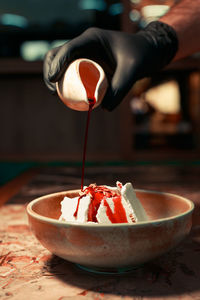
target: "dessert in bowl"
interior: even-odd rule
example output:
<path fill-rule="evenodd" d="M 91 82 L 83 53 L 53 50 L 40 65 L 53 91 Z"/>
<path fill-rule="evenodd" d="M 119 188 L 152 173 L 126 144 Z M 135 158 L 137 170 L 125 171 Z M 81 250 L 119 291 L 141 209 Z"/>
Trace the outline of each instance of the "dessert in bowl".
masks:
<path fill-rule="evenodd" d="M 66 196 L 61 203 L 61 215 L 59 219 L 67 222 L 72 221 L 78 223 L 96 223 L 100 224 L 127 223 L 134 223 L 148 220 L 148 217 L 140 201 L 137 197 L 132 185 L 130 182 L 124 185 L 118 181 L 116 183 L 116 187 L 112 187 L 103 185 L 90 184 L 90 185 L 83 188 L 77 197 L 73 197 L 71 198 Z"/>
<path fill-rule="evenodd" d="M 82 223 L 70 221 L 65 221 L 61 220 L 61 203 L 65 197 L 70 198 L 80 197 L 80 190 L 70 190 L 43 196 L 32 201 L 27 205 L 27 210 L 30 226 L 36 237 L 44 247 L 54 254 L 62 258 L 79 265 L 86 269 L 99 272 L 116 272 L 122 270 L 128 270 L 145 263 L 165 253 L 176 246 L 190 231 L 192 223 L 192 213 L 194 206 L 191 201 L 183 197 L 174 194 L 142 190 L 135 190 L 136 196 L 140 201 L 149 219 L 143 221 L 127 223 L 112 223 L 108 224 L 91 222 Z"/>

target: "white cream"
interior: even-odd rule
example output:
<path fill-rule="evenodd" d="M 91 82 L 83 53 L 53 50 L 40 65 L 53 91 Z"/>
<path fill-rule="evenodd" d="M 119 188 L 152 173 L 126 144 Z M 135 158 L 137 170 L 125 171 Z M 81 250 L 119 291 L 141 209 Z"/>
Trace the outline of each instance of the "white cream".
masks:
<path fill-rule="evenodd" d="M 79 206 L 78 210 L 77 217 L 74 216 L 78 203 L 78 201 L 79 197 L 72 198 L 66 197 L 65 196 L 63 200 L 61 203 L 61 211 L 62 213 L 60 217 L 60 220 L 65 220 L 71 222 L 87 223 L 89 205 L 91 200 L 90 196 L 88 195 L 86 195 L 86 196 L 80 199 Z"/>
<path fill-rule="evenodd" d="M 134 218 L 136 222 L 140 222 L 148 220 L 148 217 L 141 203 L 137 197 L 136 198 L 136 194 L 131 183 L 127 183 L 122 187 L 121 191 L 122 201 L 124 201 L 124 207 L 128 206 L 130 210 L 131 211 L 132 211 Z M 126 201 L 126 206 L 125 204 Z"/>

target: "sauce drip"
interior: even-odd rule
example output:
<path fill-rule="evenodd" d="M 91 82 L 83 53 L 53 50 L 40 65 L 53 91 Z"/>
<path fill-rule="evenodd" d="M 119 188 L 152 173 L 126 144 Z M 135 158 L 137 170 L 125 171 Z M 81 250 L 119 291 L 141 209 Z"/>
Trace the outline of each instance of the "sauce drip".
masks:
<path fill-rule="evenodd" d="M 91 184 L 91 185 L 82 191 L 84 193 L 79 197 L 78 201 L 75 213 L 74 212 L 74 217 L 77 217 L 78 211 L 79 206 L 81 198 L 87 196 L 85 195 L 90 195 L 91 199 L 88 212 L 88 220 L 86 221 L 96 222 L 97 224 L 97 212 L 102 201 L 103 201 L 103 203 L 106 208 L 106 212 L 107 216 L 111 222 L 112 223 L 128 223 L 127 216 L 126 218 L 126 213 L 121 201 L 121 195 L 119 195 L 117 191 L 115 191 L 111 190 L 104 186 L 97 186 L 93 184 Z M 108 198 L 112 198 L 114 206 L 114 211 L 112 211 L 106 199 Z"/>
<path fill-rule="evenodd" d="M 107 208 L 106 213 L 109 219 L 112 223 L 128 223 L 127 216 L 126 218 L 126 213 L 121 201 L 121 196 L 118 196 L 113 198 L 114 208 L 114 212 L 112 212 L 112 211 L 106 200 L 104 200 L 104 204 L 106 207 Z"/>

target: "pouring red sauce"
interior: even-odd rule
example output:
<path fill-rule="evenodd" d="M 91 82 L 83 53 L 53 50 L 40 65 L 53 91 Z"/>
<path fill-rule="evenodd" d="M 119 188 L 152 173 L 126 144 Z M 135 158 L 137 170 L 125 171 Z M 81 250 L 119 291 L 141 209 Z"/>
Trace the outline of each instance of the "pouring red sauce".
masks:
<path fill-rule="evenodd" d="M 96 102 L 95 95 L 96 87 L 99 80 L 100 74 L 98 70 L 91 64 L 81 62 L 79 66 L 79 72 L 81 80 L 84 86 L 86 91 L 89 104 L 89 108 L 88 110 L 86 126 L 84 142 L 83 154 L 82 165 L 81 187 L 81 191 L 83 191 L 84 177 L 85 166 L 86 152 L 88 137 L 89 124 L 90 122 L 91 112 Z M 84 75 L 88 74 L 87 75 L 87 76 Z"/>
<path fill-rule="evenodd" d="M 86 157 L 86 152 L 88 137 L 88 133 L 91 114 L 93 108 L 96 102 L 95 96 L 95 92 L 98 81 L 100 74 L 99 72 L 95 67 L 92 71 L 92 68 L 88 68 L 88 64 L 81 63 L 79 67 L 79 71 L 81 79 L 86 91 L 89 104 L 84 141 L 83 155 L 82 164 L 81 189 L 82 195 L 79 197 L 75 213 L 74 212 L 74 217 L 77 217 L 80 202 L 81 198 L 87 195 L 90 195 L 91 199 L 88 212 L 88 221 L 94 222 L 98 222 L 97 219 L 97 213 L 100 205 L 102 201 L 106 208 L 106 212 L 107 216 L 112 223 L 126 223 L 128 222 L 125 211 L 121 201 L 121 195 L 115 191 L 110 190 L 104 186 L 97 186 L 93 184 L 83 190 L 84 182 L 85 163 Z M 112 211 L 106 199 L 108 198 L 112 198 L 114 205 L 114 211 Z M 87 74 L 87 76 L 84 75 Z"/>

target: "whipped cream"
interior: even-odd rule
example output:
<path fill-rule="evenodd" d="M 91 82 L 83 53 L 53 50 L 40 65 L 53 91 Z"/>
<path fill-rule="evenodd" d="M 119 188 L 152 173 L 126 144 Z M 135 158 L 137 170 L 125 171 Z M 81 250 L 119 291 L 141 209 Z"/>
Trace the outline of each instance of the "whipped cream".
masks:
<path fill-rule="evenodd" d="M 104 186 L 99 186 L 92 184 L 87 187 L 85 187 L 79 196 L 73 198 L 65 197 L 61 203 L 61 215 L 59 219 L 64 221 L 82 223 L 86 223 L 91 222 L 103 224 L 120 223 L 131 223 L 140 222 L 148 220 L 148 217 L 138 198 L 136 196 L 135 192 L 131 183 L 127 183 L 123 186 L 121 182 L 116 182 L 116 187 Z"/>

